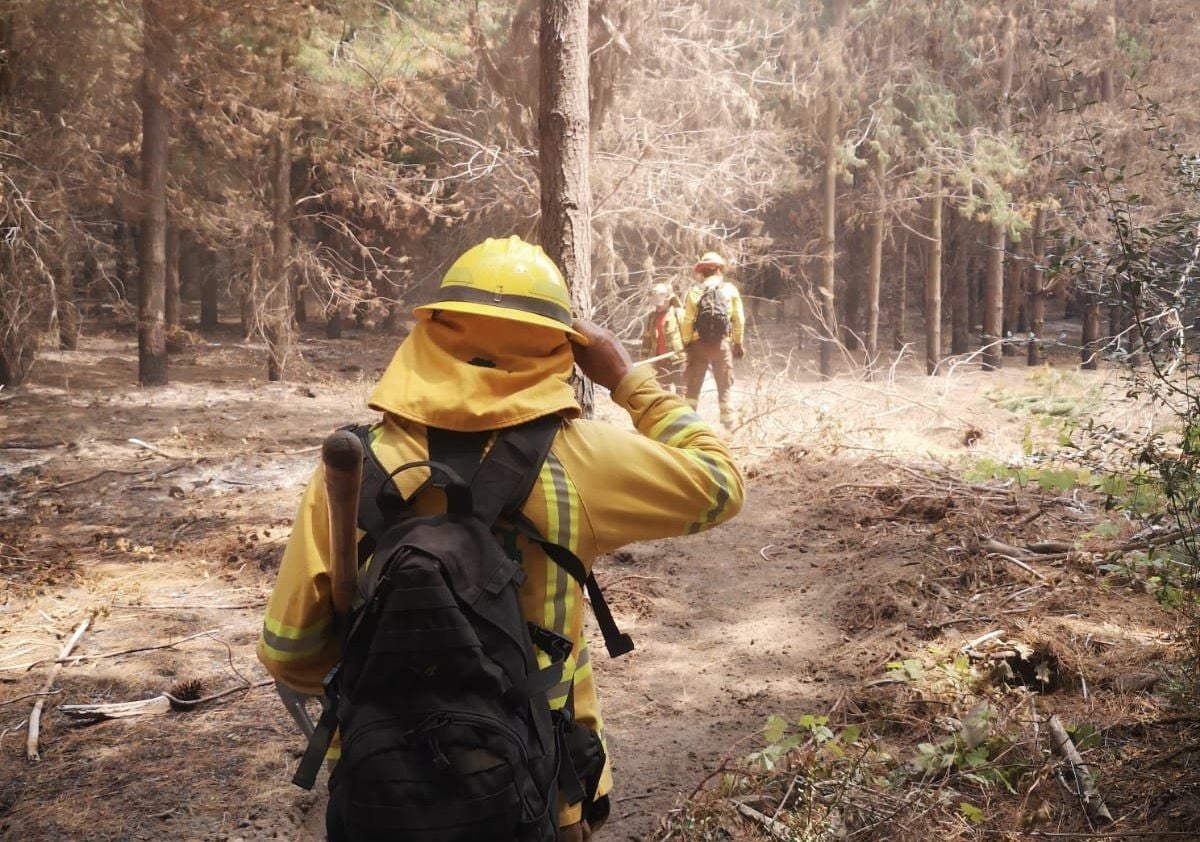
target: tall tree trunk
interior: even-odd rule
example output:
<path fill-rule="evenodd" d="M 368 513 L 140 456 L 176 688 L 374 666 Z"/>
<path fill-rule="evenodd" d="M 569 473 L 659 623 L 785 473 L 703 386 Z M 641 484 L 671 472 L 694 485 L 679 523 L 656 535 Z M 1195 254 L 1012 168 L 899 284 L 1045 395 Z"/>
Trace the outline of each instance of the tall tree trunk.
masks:
<path fill-rule="evenodd" d="M 58 324 L 59 346 L 61 350 L 77 350 L 80 331 L 80 311 L 74 273 L 75 255 L 69 235 L 64 237 L 60 246 L 59 271 L 56 285 L 58 292 Z"/>
<path fill-rule="evenodd" d="M 307 323 L 307 304 L 305 294 L 305 284 L 298 278 L 292 280 L 291 291 L 291 299 L 293 303 L 293 317 L 296 324 L 302 325 Z"/>
<path fill-rule="evenodd" d="M 205 249 L 202 253 L 204 259 L 199 263 L 200 279 L 200 327 L 202 331 L 208 332 L 215 331 L 219 326 L 219 294 L 220 264 L 215 253 Z"/>
<path fill-rule="evenodd" d="M 905 231 L 901 236 L 902 243 L 901 247 L 899 296 L 893 328 L 893 347 L 896 352 L 902 352 L 907 343 L 906 326 L 908 314 L 908 258 L 909 236 Z"/>
<path fill-rule="evenodd" d="M 811 284 L 806 273 L 798 270 L 794 296 L 796 301 L 793 316 L 796 326 L 796 348 L 801 351 L 804 347 L 811 319 Z"/>
<path fill-rule="evenodd" d="M 17 89 L 16 80 L 16 73 L 13 66 L 16 54 L 15 47 L 14 16 L 10 14 L 2 14 L 0 18 L 0 100 L 11 101 L 16 93 Z"/>
<path fill-rule="evenodd" d="M 1037 366 L 1042 364 L 1042 344 L 1045 325 L 1045 294 L 1044 287 L 1045 237 L 1044 233 L 1045 219 L 1045 207 L 1039 206 L 1035 215 L 1032 234 L 1032 265 L 1028 280 L 1028 304 L 1030 316 L 1030 331 L 1027 360 L 1029 366 Z"/>
<path fill-rule="evenodd" d="M 1004 305 L 1004 279 L 1003 274 L 1006 240 L 1006 229 L 1005 224 L 994 222 L 989 225 L 989 245 L 987 259 L 987 272 L 983 300 L 983 347 L 982 354 L 983 370 L 988 371 L 999 369 L 1002 364 L 1002 355 L 1000 346 Z"/>
<path fill-rule="evenodd" d="M 1081 368 L 1088 370 L 1094 370 L 1098 368 L 1098 359 L 1100 348 L 1101 299 L 1098 294 L 1091 290 L 1081 291 L 1084 307 L 1082 329 L 1081 356 Z"/>
<path fill-rule="evenodd" d="M 326 320 L 326 325 L 325 334 L 327 339 L 340 339 L 342 336 L 343 323 L 342 322 L 342 306 L 337 301 L 327 306 L 325 310 Z"/>
<path fill-rule="evenodd" d="M 142 151 L 142 188 L 144 207 L 141 229 L 138 326 L 139 380 L 143 386 L 165 385 L 167 381 L 167 358 L 164 323 L 166 260 L 166 176 L 168 160 L 169 117 L 163 97 L 163 88 L 169 65 L 169 35 L 161 20 L 161 0 L 143 0 Z"/>
<path fill-rule="evenodd" d="M 180 258 L 180 232 L 177 226 L 171 225 L 167 229 L 165 245 L 165 256 L 166 268 L 165 272 L 164 317 L 166 326 L 177 329 L 181 324 L 181 315 L 180 311 L 181 299 Z"/>
<path fill-rule="evenodd" d="M 268 381 L 282 380 L 285 365 L 290 355 L 293 340 L 289 302 L 291 287 L 289 276 L 291 235 L 290 231 L 291 215 L 290 173 L 291 169 L 291 142 L 286 107 L 279 116 L 280 120 L 273 143 L 272 202 L 272 250 L 264 304 L 264 332 L 268 350 Z M 285 55 L 283 68 L 286 72 L 287 60 Z"/>
<path fill-rule="evenodd" d="M 184 229 L 180 234 L 178 270 L 179 274 L 179 292 L 181 300 L 195 301 L 199 298 L 200 290 L 200 267 L 199 263 L 200 251 L 193 233 Z"/>
<path fill-rule="evenodd" d="M 1118 16 L 1116 0 L 1111 0 L 1100 7 L 1104 16 L 1102 23 L 1103 43 L 1102 47 L 1103 55 L 1099 83 L 1099 98 L 1101 102 L 1110 103 L 1116 98 L 1116 85 L 1115 81 L 1117 54 Z"/>
<path fill-rule="evenodd" d="M 819 363 L 821 376 L 827 379 L 833 376 L 838 337 L 837 311 L 835 293 L 836 265 L 837 128 L 839 109 L 837 97 L 831 93 L 826 96 L 822 130 L 825 156 L 823 179 L 822 243 L 823 265 L 818 297 L 821 338 Z"/>
<path fill-rule="evenodd" d="M 591 250 L 591 192 L 589 176 L 590 119 L 588 93 L 588 0 L 541 0 L 539 46 L 541 62 L 540 79 L 539 130 L 541 197 L 540 241 L 543 248 L 562 271 L 568 285 L 574 314 L 578 319 L 592 317 Z M 575 390 L 586 418 L 592 416 L 594 407 L 594 384 L 580 376 Z"/>
<path fill-rule="evenodd" d="M 1018 252 L 1014 247 L 1009 256 L 1008 263 L 1009 269 L 1007 282 L 1004 289 L 1004 310 L 1001 327 L 1003 342 L 1001 348 L 1003 356 L 1016 356 L 1015 342 L 1016 325 L 1019 318 L 1019 297 L 1024 293 L 1020 286 L 1021 272 L 1021 262 Z"/>
<path fill-rule="evenodd" d="M 941 172 L 935 175 L 933 194 L 931 200 L 929 253 L 926 267 L 925 304 L 926 366 L 928 376 L 936 375 L 941 356 L 942 288 L 943 212 L 944 198 L 942 194 L 943 182 Z"/>
<path fill-rule="evenodd" d="M 955 235 L 953 239 L 955 254 L 950 266 L 949 293 L 951 312 L 951 353 L 956 356 L 969 353 L 970 329 L 968 298 L 969 279 L 971 268 L 971 257 L 973 241 L 973 229 L 969 220 L 957 213 L 953 214 Z"/>
<path fill-rule="evenodd" d="M 876 205 L 872 228 L 871 255 L 868 279 L 867 300 L 866 351 L 869 371 L 874 371 L 877 363 L 883 245 L 885 237 L 887 208 L 885 186 L 886 167 L 887 159 L 881 148 L 876 155 L 875 185 L 876 189 Z"/>

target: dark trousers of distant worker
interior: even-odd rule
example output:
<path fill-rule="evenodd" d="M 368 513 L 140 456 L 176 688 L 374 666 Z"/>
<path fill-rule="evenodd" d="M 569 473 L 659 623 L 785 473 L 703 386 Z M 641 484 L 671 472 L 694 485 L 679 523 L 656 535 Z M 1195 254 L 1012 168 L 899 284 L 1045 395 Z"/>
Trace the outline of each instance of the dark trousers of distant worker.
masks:
<path fill-rule="evenodd" d="M 689 345 L 687 349 L 687 365 L 684 377 L 687 402 L 695 408 L 698 404 L 706 373 L 711 367 L 717 387 L 722 425 L 730 426 L 734 423 L 735 417 L 732 396 L 732 388 L 734 381 L 732 346 L 730 340 L 726 339 L 717 344 L 711 344 L 698 340 Z"/>

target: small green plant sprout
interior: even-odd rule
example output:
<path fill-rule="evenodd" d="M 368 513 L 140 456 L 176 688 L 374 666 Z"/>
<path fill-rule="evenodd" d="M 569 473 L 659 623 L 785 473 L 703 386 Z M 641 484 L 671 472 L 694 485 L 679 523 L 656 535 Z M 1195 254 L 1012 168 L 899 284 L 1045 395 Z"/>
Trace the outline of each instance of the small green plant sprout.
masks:
<path fill-rule="evenodd" d="M 906 659 L 902 661 L 893 661 L 886 664 L 887 674 L 889 678 L 899 679 L 906 682 L 918 681 L 923 677 L 924 671 L 921 661 L 916 659 Z"/>
<path fill-rule="evenodd" d="M 768 719 L 763 730 L 764 747 L 746 757 L 746 763 L 767 772 L 772 771 L 787 754 L 804 746 L 811 746 L 839 759 L 844 757 L 846 747 L 856 744 L 861 736 L 861 729 L 850 724 L 836 734 L 828 725 L 828 716 L 804 714 L 792 723 L 780 715 L 772 714 Z"/>
<path fill-rule="evenodd" d="M 957 770 L 973 782 L 986 785 L 989 779 L 976 772 L 988 764 L 991 758 L 991 737 L 996 711 L 988 702 L 982 701 L 973 706 L 962 718 L 958 725 L 957 733 L 937 743 L 925 742 L 918 744 L 918 753 L 912 762 L 913 766 L 927 777 L 932 777 L 950 773 Z"/>
<path fill-rule="evenodd" d="M 966 819 L 973 825 L 981 825 L 985 821 L 985 817 L 981 809 L 968 802 L 964 801 L 959 803 L 959 810 Z"/>

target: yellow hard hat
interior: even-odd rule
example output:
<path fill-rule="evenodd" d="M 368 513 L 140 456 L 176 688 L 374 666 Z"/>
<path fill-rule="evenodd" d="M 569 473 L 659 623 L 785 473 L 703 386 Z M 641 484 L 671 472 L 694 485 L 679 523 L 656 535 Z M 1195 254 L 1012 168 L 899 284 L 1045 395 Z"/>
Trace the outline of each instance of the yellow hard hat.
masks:
<path fill-rule="evenodd" d="M 443 278 L 437 301 L 414 308 L 414 314 L 427 318 L 439 310 L 482 315 L 564 331 L 578 344 L 587 344 L 586 339 L 571 327 L 573 319 L 567 286 L 559 269 L 540 246 L 530 244 L 515 236 L 504 239 L 490 238 L 466 251 L 451 265 Z"/>
<path fill-rule="evenodd" d="M 703 254 L 696 264 L 693 270 L 698 271 L 704 268 L 715 268 L 724 269 L 727 265 L 725 260 L 720 254 L 711 251 Z"/>

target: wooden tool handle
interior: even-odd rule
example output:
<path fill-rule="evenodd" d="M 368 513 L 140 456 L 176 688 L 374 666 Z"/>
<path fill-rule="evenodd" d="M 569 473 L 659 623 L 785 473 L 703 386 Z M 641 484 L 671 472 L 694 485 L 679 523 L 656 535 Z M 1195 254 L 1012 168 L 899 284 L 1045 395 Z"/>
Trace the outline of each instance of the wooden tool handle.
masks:
<path fill-rule="evenodd" d="M 331 559 L 332 598 L 335 612 L 340 618 L 348 614 L 355 598 L 357 587 L 358 554 L 357 515 L 362 472 L 363 450 L 359 438 L 350 431 L 340 430 L 327 437 L 322 445 L 322 459 L 324 467 L 324 478 L 328 509 Z"/>

